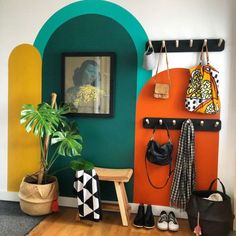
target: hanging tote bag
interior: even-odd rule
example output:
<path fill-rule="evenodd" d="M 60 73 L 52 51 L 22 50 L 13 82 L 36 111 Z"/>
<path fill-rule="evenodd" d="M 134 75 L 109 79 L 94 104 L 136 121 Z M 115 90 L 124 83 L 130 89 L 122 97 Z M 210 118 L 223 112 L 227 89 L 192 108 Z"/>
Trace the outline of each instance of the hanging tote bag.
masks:
<path fill-rule="evenodd" d="M 163 122 L 164 125 L 166 129 L 168 137 L 168 142 L 161 144 L 154 140 L 154 136 L 156 131 L 156 127 L 154 128 L 152 136 L 147 145 L 145 160 L 145 166 L 148 179 L 148 180 L 150 184 L 153 188 L 160 189 L 164 188 L 167 184 L 170 178 L 173 171 L 171 169 L 172 155 L 173 145 L 171 141 L 169 131 L 167 126 L 165 122 Z M 162 166 L 167 165 L 169 165 L 169 174 L 167 179 L 164 185 L 160 186 L 156 186 L 151 180 L 148 169 L 147 165 L 147 161 L 153 164 Z"/>
<path fill-rule="evenodd" d="M 155 82 L 154 95 L 153 93 L 154 98 L 161 99 L 168 99 L 169 97 L 170 90 L 171 84 L 171 80 L 170 75 L 168 62 L 167 49 L 165 44 L 161 46 L 161 49 L 159 54 L 158 63 L 155 75 L 152 77 L 155 81 Z M 162 53 L 163 49 L 164 49 L 166 61 L 167 72 L 168 78 L 168 83 L 158 83 L 158 72 L 160 64 Z"/>
<path fill-rule="evenodd" d="M 203 45 L 200 56 L 200 64 L 190 69 L 190 80 L 186 95 L 185 104 L 186 109 L 191 112 L 196 112 L 210 114 L 214 114 L 220 112 L 220 100 L 218 88 L 218 82 L 219 84 L 218 76 L 219 72 L 213 67 L 209 63 L 208 49 L 206 44 L 205 46 Z M 203 66 L 203 56 L 204 52 L 203 51 L 204 47 L 206 48 L 205 52 L 206 56 L 207 64 Z"/>
<path fill-rule="evenodd" d="M 230 231 L 232 229 L 234 216 L 232 212 L 231 199 L 226 193 L 225 187 L 218 177 L 217 179 L 213 180 L 210 185 L 208 190 L 202 191 L 194 191 L 187 205 L 186 211 L 187 211 L 189 223 L 192 230 L 194 230 L 199 220 L 199 225 L 201 229 L 202 235 L 207 236 L 228 236 Z M 212 188 L 213 184 L 218 180 L 220 182 L 223 192 L 217 191 L 213 191 Z"/>

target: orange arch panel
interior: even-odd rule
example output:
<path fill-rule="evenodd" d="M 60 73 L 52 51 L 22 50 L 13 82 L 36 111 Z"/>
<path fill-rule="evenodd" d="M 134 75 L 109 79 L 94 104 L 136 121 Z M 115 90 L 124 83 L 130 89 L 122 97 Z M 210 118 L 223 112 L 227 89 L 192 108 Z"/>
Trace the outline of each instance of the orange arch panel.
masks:
<path fill-rule="evenodd" d="M 169 205 L 170 188 L 172 180 L 172 178 L 164 189 L 158 190 L 155 189 L 149 184 L 145 168 L 145 156 L 146 146 L 150 138 L 152 131 L 151 129 L 144 129 L 142 126 L 142 121 L 144 117 L 188 118 L 205 119 L 219 119 L 219 114 L 211 115 L 200 114 L 188 112 L 185 108 L 185 97 L 190 75 L 188 69 L 178 69 L 171 69 L 170 71 L 172 83 L 170 95 L 170 98 L 166 100 L 157 99 L 153 98 L 153 93 L 155 81 L 151 78 L 143 88 L 138 98 L 136 110 L 136 121 L 135 154 L 134 177 L 134 202 L 167 206 Z M 204 189 L 208 188 L 210 181 L 217 177 L 218 153 L 219 132 L 195 132 L 195 133 L 196 169 L 196 173 L 197 189 Z M 168 176 L 169 166 L 157 166 L 152 164 L 148 164 L 148 168 L 152 181 L 157 185 L 163 185 Z M 177 149 L 180 132 L 179 130 L 170 130 L 172 141 L 174 145 L 173 158 L 173 163 L 172 168 L 175 167 Z M 166 130 L 158 130 L 155 139 L 161 143 L 167 142 Z M 167 71 L 164 71 L 159 74 L 158 81 L 162 82 L 166 81 Z"/>
<path fill-rule="evenodd" d="M 30 45 L 26 44 L 19 45 L 12 52 L 9 58 L 9 70 L 8 93 L 8 191 L 18 191 L 20 183 L 24 175 L 34 172 L 39 169 L 40 151 L 39 139 L 32 134 L 28 134 L 20 123 L 20 111 L 23 104 L 28 104 L 30 103 L 35 105 L 41 102 L 41 77 L 42 63 L 40 55 L 37 49 Z"/>

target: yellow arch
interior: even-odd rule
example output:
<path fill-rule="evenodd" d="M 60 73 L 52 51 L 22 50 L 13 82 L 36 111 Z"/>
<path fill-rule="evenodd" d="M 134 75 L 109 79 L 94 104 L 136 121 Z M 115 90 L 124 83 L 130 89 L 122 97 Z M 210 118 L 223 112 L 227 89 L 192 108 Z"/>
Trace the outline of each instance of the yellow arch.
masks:
<path fill-rule="evenodd" d="M 35 105 L 41 102 L 42 86 L 42 61 L 39 53 L 37 49 L 31 45 L 23 44 L 16 47 L 10 54 L 9 60 L 8 101 L 8 191 L 18 191 L 21 180 L 25 175 L 38 170 L 40 157 L 40 149 L 38 137 L 36 137 L 32 134 L 27 134 L 23 127 L 19 122 L 21 108 L 23 104 L 30 103 Z"/>

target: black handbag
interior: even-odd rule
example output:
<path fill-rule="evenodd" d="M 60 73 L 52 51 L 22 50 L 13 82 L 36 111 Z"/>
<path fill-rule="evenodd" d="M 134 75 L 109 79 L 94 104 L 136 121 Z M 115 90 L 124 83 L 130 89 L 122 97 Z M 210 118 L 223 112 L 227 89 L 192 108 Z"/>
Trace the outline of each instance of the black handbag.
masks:
<path fill-rule="evenodd" d="M 172 155 L 173 145 L 171 141 L 169 131 L 166 123 L 164 121 L 163 124 L 166 129 L 168 137 L 168 142 L 163 144 L 159 144 L 158 142 L 154 140 L 154 136 L 156 131 L 156 127 L 154 127 L 153 131 L 152 136 L 147 145 L 145 161 L 145 165 L 147 174 L 148 180 L 151 186 L 157 189 L 161 189 L 165 187 L 167 184 L 170 178 L 173 171 L 171 169 Z M 158 186 L 154 185 L 150 178 L 147 166 L 147 161 L 153 164 L 158 165 L 164 166 L 165 165 L 169 165 L 169 175 L 164 185 L 160 186 Z"/>
<path fill-rule="evenodd" d="M 192 195 L 187 205 L 186 212 L 187 210 L 189 225 L 193 231 L 197 224 L 198 218 L 199 213 L 199 224 L 201 228 L 202 234 L 204 236 L 228 236 L 233 227 L 233 222 L 234 216 L 232 210 L 231 201 L 230 197 L 226 194 L 225 187 L 218 177 L 217 179 L 213 180 L 210 185 L 208 190 L 202 191 L 193 191 Z M 220 194 L 223 200 L 221 201 L 215 201 L 207 199 L 210 195 L 216 193 Z M 212 188 L 213 184 L 218 180 L 222 187 L 223 192 L 217 191 L 213 191 Z"/>

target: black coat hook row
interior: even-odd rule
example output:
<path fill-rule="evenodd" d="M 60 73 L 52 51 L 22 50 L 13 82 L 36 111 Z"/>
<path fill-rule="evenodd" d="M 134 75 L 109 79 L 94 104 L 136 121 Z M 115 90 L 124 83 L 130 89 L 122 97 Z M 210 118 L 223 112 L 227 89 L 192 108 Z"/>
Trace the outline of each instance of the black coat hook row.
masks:
<path fill-rule="evenodd" d="M 162 45 L 163 46 L 165 44 L 168 52 L 200 52 L 202 48 L 203 44 L 207 44 L 208 48 L 208 51 L 223 51 L 225 46 L 225 40 L 221 38 L 219 39 L 199 39 L 179 40 L 160 40 L 156 41 L 156 40 L 151 41 L 151 40 L 146 43 L 146 51 L 148 47 L 149 46 L 153 45 L 154 51 L 154 52 L 159 53 Z"/>
<path fill-rule="evenodd" d="M 158 129 L 163 129 L 166 127 L 163 125 L 163 121 L 167 124 L 168 128 L 172 130 L 180 130 L 183 122 L 187 120 L 189 118 L 180 118 L 182 119 L 176 118 L 162 118 L 154 117 L 156 118 L 150 117 L 147 117 L 143 118 L 143 128 L 152 129 L 155 127 Z M 191 119 L 192 123 L 193 121 L 195 131 L 214 131 L 216 132 L 221 130 L 221 120 L 215 119 Z"/>

